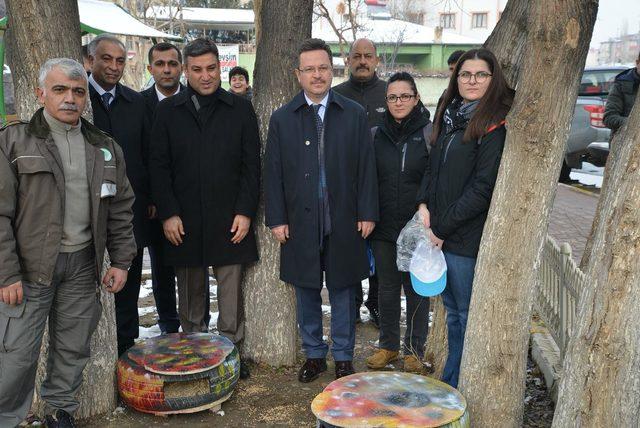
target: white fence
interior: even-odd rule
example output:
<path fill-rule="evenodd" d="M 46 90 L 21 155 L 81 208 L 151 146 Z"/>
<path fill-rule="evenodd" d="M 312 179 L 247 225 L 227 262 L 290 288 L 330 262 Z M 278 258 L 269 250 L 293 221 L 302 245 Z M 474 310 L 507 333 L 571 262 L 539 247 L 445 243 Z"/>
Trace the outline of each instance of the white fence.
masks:
<path fill-rule="evenodd" d="M 534 305 L 543 321 L 553 336 L 563 357 L 576 317 L 577 306 L 580 294 L 586 284 L 586 278 L 584 274 L 578 267 L 572 258 L 570 245 L 565 243 L 560 246 L 549 236 L 547 236 L 541 256 L 539 271 L 539 285 L 535 296 Z"/>

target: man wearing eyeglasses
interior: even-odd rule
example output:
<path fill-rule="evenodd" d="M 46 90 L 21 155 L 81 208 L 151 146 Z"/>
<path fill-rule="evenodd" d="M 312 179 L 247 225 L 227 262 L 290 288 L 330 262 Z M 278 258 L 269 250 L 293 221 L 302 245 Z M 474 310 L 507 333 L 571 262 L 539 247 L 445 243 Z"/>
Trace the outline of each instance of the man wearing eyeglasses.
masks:
<path fill-rule="evenodd" d="M 375 161 L 368 122 L 363 107 L 331 90 L 332 72 L 332 53 L 326 42 L 318 39 L 309 39 L 303 42 L 299 51 L 299 65 L 295 73 L 303 90 L 290 102 L 273 113 L 270 121 L 265 160 L 265 199 L 266 225 L 271 228 L 274 238 L 281 244 L 280 279 L 294 285 L 297 302 L 298 323 L 307 360 L 300 370 L 298 378 L 300 382 L 311 382 L 327 369 L 326 358 L 328 347 L 323 339 L 321 291 L 323 287 L 323 276 L 328 290 L 331 307 L 331 336 L 336 378 L 354 373 L 352 362 L 355 339 L 355 316 L 354 305 L 356 289 L 368 275 L 369 267 L 365 243 L 378 218 L 378 200 Z"/>
<path fill-rule="evenodd" d="M 360 104 L 366 111 L 370 129 L 383 123 L 386 110 L 386 82 L 378 77 L 376 72 L 379 61 L 375 44 L 369 39 L 363 38 L 354 41 L 350 48 L 347 64 L 350 71 L 349 79 L 333 88 L 338 93 Z M 369 312 L 371 320 L 375 325 L 379 327 L 378 294 L 378 284 L 377 277 L 374 273 L 369 279 L 369 286 L 367 300 L 365 304 Z M 355 306 L 357 322 L 360 320 L 360 308 L 364 300 L 362 286 L 357 289 Z"/>

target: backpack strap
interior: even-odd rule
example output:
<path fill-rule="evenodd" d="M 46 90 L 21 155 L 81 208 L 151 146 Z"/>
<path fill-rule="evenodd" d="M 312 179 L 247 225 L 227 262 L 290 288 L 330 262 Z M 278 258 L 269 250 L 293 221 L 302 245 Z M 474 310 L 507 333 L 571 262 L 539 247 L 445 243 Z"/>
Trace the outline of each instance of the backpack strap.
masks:
<path fill-rule="evenodd" d="M 503 120 L 498 124 L 494 124 L 489 127 L 488 127 L 486 132 L 487 134 L 504 125 L 505 125 L 506 122 L 507 121 Z"/>

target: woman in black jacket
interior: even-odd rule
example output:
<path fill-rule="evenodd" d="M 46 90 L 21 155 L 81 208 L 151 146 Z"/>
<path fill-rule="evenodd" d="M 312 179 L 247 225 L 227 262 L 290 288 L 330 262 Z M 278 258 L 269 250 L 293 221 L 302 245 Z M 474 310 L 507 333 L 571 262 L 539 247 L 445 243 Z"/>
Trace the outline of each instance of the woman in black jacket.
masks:
<path fill-rule="evenodd" d="M 506 134 L 504 121 L 513 100 L 513 91 L 508 87 L 495 56 L 488 49 L 475 49 L 466 52 L 458 61 L 442 103 L 436 114 L 431 137 L 432 150 L 429 165 L 418 196 L 419 210 L 432 242 L 442 248 L 447 264 L 447 286 L 442 294 L 443 302 L 447 310 L 448 343 L 449 351 L 442 379 L 453 387 L 457 386 L 476 260 L 481 238 L 498 172 Z"/>
<path fill-rule="evenodd" d="M 380 314 L 380 333 L 379 350 L 367 359 L 368 368 L 383 369 L 388 363 L 398 358 L 400 345 L 401 292 L 403 285 L 407 303 L 407 326 L 403 346 L 405 371 L 419 372 L 423 369 L 421 363 L 427 332 L 429 304 L 428 298 L 424 298 L 416 294 L 411 285 L 408 273 L 398 271 L 396 263 L 396 242 L 400 232 L 415 212 L 415 200 L 428 160 L 428 147 L 426 127 L 430 124 L 428 111 L 422 104 L 413 78 L 406 71 L 392 75 L 388 82 L 386 92 L 387 110 L 383 124 L 373 129 L 379 191 L 380 219 L 370 238 L 375 260 L 379 286 L 378 306 Z"/>

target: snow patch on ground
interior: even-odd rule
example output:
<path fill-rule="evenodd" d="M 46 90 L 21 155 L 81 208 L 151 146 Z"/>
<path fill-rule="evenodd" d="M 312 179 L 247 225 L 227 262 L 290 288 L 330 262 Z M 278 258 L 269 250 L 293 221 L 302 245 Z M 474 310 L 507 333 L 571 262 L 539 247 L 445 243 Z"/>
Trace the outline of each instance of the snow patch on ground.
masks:
<path fill-rule="evenodd" d="M 581 184 L 586 185 L 594 186 L 597 188 L 601 188 L 603 179 L 604 167 L 597 167 L 587 162 L 583 162 L 582 169 L 573 169 L 570 174 L 570 178 L 574 180 L 578 180 Z"/>
<path fill-rule="evenodd" d="M 145 339 L 157 336 L 161 334 L 158 324 L 155 324 L 150 327 L 139 326 L 139 339 Z M 141 299 L 152 295 L 152 282 L 149 278 L 142 283 L 139 298 Z M 138 310 L 139 318 L 149 314 L 156 314 L 156 307 L 154 303 L 150 306 L 139 307 Z M 217 323 L 219 314 L 216 310 L 209 313 L 211 317 L 209 324 L 209 328 L 211 332 L 217 332 Z M 209 288 L 210 300 L 215 300 L 217 297 L 217 283 L 210 278 L 210 286 Z"/>
<path fill-rule="evenodd" d="M 139 294 L 139 298 L 144 298 L 153 294 L 152 286 L 152 282 L 151 279 L 149 279 L 144 281 L 141 285 L 140 293 Z"/>

